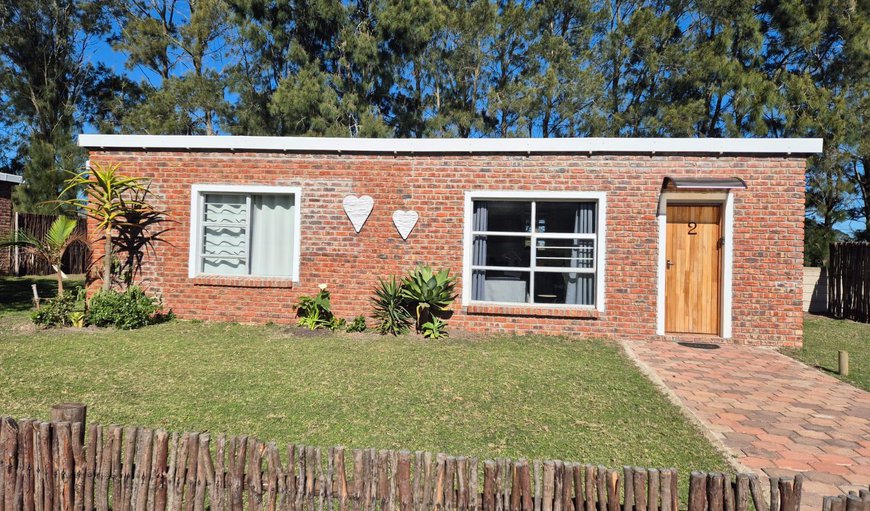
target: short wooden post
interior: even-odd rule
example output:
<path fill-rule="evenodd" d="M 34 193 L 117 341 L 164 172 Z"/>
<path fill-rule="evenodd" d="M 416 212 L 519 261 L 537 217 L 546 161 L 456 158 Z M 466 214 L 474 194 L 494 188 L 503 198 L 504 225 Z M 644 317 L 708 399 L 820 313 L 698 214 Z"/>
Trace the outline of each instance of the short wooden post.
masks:
<path fill-rule="evenodd" d="M 838 373 L 843 376 L 849 376 L 849 356 L 848 351 L 842 350 L 838 350 Z"/>
<path fill-rule="evenodd" d="M 50 416 L 51 422 L 62 422 L 77 423 L 81 424 L 81 436 L 80 441 L 84 444 L 84 434 L 86 427 L 86 421 L 87 405 L 80 403 L 61 403 L 51 407 Z"/>

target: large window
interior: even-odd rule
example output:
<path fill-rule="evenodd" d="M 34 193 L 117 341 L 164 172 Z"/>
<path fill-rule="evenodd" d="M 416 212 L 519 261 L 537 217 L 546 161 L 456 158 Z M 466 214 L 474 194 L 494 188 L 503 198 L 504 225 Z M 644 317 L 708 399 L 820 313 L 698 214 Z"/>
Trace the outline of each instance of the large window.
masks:
<path fill-rule="evenodd" d="M 295 278 L 297 274 L 298 228 L 298 189 L 285 187 L 194 185 L 192 203 L 191 254 L 190 276 L 203 275 L 276 277 Z"/>
<path fill-rule="evenodd" d="M 471 210 L 470 247 L 470 266 L 466 275 L 470 277 L 470 300 L 478 302 L 574 305 L 581 306 L 597 306 L 601 254 L 599 244 L 599 216 L 602 199 L 575 198 L 570 195 L 556 194 L 555 198 L 527 198 L 471 196 L 470 205 Z"/>

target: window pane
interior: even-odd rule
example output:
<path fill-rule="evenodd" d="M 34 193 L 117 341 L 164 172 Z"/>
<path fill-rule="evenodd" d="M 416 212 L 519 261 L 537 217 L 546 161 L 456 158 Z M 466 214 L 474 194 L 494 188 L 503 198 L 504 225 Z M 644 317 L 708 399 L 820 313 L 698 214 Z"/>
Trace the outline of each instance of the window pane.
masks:
<path fill-rule="evenodd" d="M 535 272 L 535 294 L 534 299 L 535 303 L 546 303 L 580 305 L 594 305 L 595 293 L 595 274 L 565 273 L 555 273 Z"/>
<path fill-rule="evenodd" d="M 204 222 L 209 223 L 234 224 L 247 224 L 247 213 L 246 196 L 234 194 L 206 194 L 204 198 Z"/>
<path fill-rule="evenodd" d="M 475 220 L 474 231 L 530 232 L 531 216 L 531 202 L 505 201 L 475 201 Z"/>
<path fill-rule="evenodd" d="M 512 271 L 477 270 L 473 272 L 472 295 L 472 300 L 509 303 L 528 303 L 529 278 L 530 272 Z"/>
<path fill-rule="evenodd" d="M 530 267 L 531 242 L 530 238 L 521 236 L 474 236 L 473 266 L 481 266 Z"/>
<path fill-rule="evenodd" d="M 594 268 L 594 259 L 595 255 L 594 240 L 546 239 L 538 239 L 536 249 L 536 266 L 577 268 L 585 268 L 590 269 Z"/>
<path fill-rule="evenodd" d="M 292 275 L 293 261 L 294 197 L 290 195 L 269 195 L 252 195 L 251 262 L 251 274 L 259 276 L 288 276 Z"/>
<path fill-rule="evenodd" d="M 219 258 L 204 256 L 203 263 L 202 272 L 207 274 L 220 275 L 244 275 L 248 274 L 246 258 L 237 259 Z"/>
<path fill-rule="evenodd" d="M 553 202 L 539 201 L 536 205 L 536 232 L 543 233 L 577 233 L 588 234 L 595 233 L 595 202 Z"/>

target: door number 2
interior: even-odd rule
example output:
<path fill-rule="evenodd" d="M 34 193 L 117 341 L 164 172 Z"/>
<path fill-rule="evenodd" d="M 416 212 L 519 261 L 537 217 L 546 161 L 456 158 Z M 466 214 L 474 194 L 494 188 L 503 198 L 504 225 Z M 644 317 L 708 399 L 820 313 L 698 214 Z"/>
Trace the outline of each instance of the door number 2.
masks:
<path fill-rule="evenodd" d="M 695 222 L 688 222 L 689 231 L 688 232 L 689 235 L 695 235 L 699 234 L 696 231 L 697 227 L 697 223 Z"/>

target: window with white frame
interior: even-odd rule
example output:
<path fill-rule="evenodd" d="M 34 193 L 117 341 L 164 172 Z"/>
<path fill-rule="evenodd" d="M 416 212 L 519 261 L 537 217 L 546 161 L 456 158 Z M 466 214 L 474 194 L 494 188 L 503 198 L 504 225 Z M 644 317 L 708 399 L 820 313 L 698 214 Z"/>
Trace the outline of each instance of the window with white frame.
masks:
<path fill-rule="evenodd" d="M 277 277 L 296 278 L 299 225 L 298 204 L 299 189 L 288 187 L 194 185 L 192 203 L 191 257 L 190 276 L 201 275 Z"/>
<path fill-rule="evenodd" d="M 471 196 L 471 209 L 470 252 L 470 300 L 477 302 L 575 305 L 597 307 L 599 260 L 599 203 L 598 199 L 560 198 L 503 198 Z"/>

